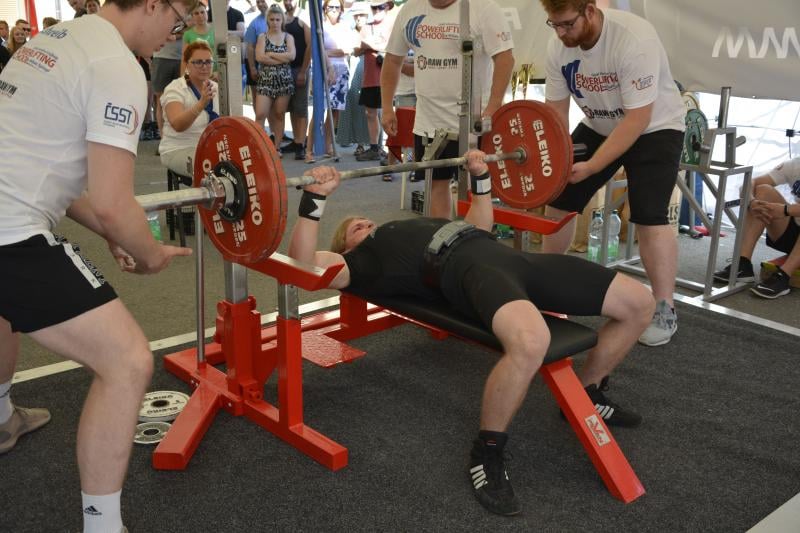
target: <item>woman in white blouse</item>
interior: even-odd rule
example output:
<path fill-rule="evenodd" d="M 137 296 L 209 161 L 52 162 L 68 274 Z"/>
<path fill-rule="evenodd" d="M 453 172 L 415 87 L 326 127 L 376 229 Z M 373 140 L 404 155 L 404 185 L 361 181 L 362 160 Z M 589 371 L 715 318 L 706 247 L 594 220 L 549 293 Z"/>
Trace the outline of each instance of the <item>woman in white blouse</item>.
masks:
<path fill-rule="evenodd" d="M 205 41 L 195 41 L 183 48 L 183 60 L 186 65 L 186 74 L 170 83 L 165 89 L 160 99 L 165 118 L 159 150 L 161 163 L 180 175 L 192 175 L 192 162 L 197 143 L 203 131 L 210 122 L 219 116 L 218 84 L 210 79 L 214 65 L 210 46 Z"/>

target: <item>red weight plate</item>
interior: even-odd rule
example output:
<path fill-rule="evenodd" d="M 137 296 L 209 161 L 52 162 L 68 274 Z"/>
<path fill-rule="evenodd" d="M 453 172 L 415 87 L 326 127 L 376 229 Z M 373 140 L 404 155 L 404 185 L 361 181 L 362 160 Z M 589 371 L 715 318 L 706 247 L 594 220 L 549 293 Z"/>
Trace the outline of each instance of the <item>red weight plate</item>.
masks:
<path fill-rule="evenodd" d="M 212 242 L 226 260 L 246 265 L 264 260 L 278 248 L 285 229 L 287 214 L 287 199 L 285 177 L 277 152 L 265 132 L 252 120 L 242 117 L 221 117 L 207 126 L 200 138 L 196 152 L 194 166 L 195 186 L 199 186 L 200 179 L 221 161 L 226 160 L 234 164 L 244 175 L 248 198 L 243 220 L 231 222 L 225 220 L 215 211 L 200 208 L 203 223 Z"/>
<path fill-rule="evenodd" d="M 532 208 L 544 205 L 553 200 L 563 191 L 572 167 L 573 155 L 571 139 L 567 130 L 561 123 L 557 113 L 543 103 L 527 100 L 511 101 L 499 108 L 492 118 L 492 131 L 482 137 L 481 148 L 486 154 L 509 152 L 521 147 L 527 154 L 526 160 L 520 163 L 512 160 L 489 163 L 493 194 L 509 206 L 519 208 Z"/>

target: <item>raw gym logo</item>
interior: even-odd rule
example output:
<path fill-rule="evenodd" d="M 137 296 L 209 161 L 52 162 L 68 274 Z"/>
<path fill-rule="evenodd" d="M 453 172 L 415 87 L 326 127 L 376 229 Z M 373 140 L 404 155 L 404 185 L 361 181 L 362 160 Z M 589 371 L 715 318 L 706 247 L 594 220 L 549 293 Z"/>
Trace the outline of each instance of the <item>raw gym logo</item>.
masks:
<path fill-rule="evenodd" d="M 726 57 L 737 60 L 746 47 L 747 59 L 763 59 L 769 56 L 778 59 L 786 59 L 790 54 L 800 58 L 800 42 L 795 28 L 785 28 L 780 39 L 774 27 L 764 27 L 759 44 L 748 28 L 741 27 L 736 30 L 724 26 L 718 35 L 713 47 L 712 58 Z"/>

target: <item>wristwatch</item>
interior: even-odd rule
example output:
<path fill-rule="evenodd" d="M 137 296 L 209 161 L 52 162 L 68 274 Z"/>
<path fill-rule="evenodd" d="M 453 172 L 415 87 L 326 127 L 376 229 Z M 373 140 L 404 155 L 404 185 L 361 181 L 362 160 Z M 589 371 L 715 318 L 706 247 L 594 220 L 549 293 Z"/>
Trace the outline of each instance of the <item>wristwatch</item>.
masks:
<path fill-rule="evenodd" d="M 788 210 L 788 204 L 784 204 L 784 215 L 788 217 L 789 215 L 790 217 Z"/>

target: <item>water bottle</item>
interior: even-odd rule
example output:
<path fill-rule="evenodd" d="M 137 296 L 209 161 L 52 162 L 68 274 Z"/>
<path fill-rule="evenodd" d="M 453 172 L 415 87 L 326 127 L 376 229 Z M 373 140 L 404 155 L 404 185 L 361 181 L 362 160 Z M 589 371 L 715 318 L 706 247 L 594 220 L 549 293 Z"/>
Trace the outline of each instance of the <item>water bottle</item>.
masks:
<path fill-rule="evenodd" d="M 617 210 L 613 210 L 608 222 L 609 224 L 608 249 L 608 262 L 612 262 L 617 260 L 619 256 L 619 235 L 621 228 L 621 220 Z"/>
<path fill-rule="evenodd" d="M 603 224 L 602 213 L 598 211 L 594 213 L 589 225 L 589 234 L 587 256 L 588 261 L 599 262 L 600 254 L 600 247 L 602 236 Z"/>
<path fill-rule="evenodd" d="M 159 219 L 158 211 L 152 211 L 147 213 L 147 219 L 149 227 L 154 238 L 158 241 L 162 241 L 161 227 Z"/>

